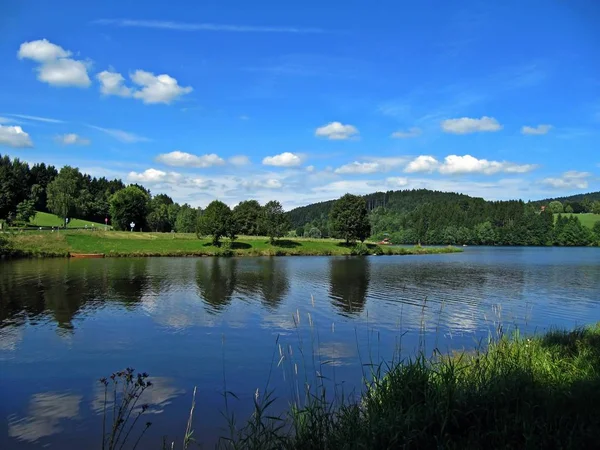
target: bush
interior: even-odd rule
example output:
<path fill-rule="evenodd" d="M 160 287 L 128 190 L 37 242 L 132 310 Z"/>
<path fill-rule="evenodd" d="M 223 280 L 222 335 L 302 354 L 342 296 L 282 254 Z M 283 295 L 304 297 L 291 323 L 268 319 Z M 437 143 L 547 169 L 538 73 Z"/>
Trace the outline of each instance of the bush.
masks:
<path fill-rule="evenodd" d="M 369 249 L 366 245 L 362 243 L 358 243 L 351 249 L 351 253 L 350 254 L 354 256 L 365 256 L 370 254 Z"/>
<path fill-rule="evenodd" d="M 319 228 L 313 227 L 304 233 L 304 238 L 318 239 L 322 238 L 322 234 Z"/>
<path fill-rule="evenodd" d="M 26 227 L 28 224 L 28 223 L 22 220 L 14 220 L 12 223 L 12 225 L 13 227 L 22 228 Z"/>
<path fill-rule="evenodd" d="M 376 246 L 373 251 L 373 255 L 384 255 L 384 251 L 383 250 L 380 246 Z"/>
<path fill-rule="evenodd" d="M 229 257 L 234 256 L 234 253 L 232 249 L 232 241 L 225 241 L 221 243 L 220 248 L 216 254 L 219 256 L 225 257 Z"/>
<path fill-rule="evenodd" d="M 0 234 L 0 256 L 9 254 L 10 250 L 10 244 L 8 239 L 6 235 L 2 234 Z"/>

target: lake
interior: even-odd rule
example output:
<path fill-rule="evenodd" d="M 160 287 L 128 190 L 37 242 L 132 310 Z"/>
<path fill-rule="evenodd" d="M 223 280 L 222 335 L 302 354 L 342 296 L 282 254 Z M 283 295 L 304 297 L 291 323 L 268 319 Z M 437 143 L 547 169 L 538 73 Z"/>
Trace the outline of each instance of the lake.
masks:
<path fill-rule="evenodd" d="M 147 393 L 149 429 L 141 448 L 159 448 L 163 434 L 180 441 L 185 429 L 194 385 L 198 392 L 193 436 L 208 447 L 227 434 L 227 423 L 221 413 L 235 413 L 239 420 L 248 418 L 255 393 L 275 388 L 277 410 L 285 409 L 288 401 L 302 396 L 302 384 L 315 379 L 317 371 L 330 382 L 338 396 L 360 391 L 365 364 L 414 355 L 417 349 L 446 351 L 477 346 L 500 329 L 508 333 L 516 327 L 527 334 L 553 327 L 570 328 L 600 320 L 600 248 L 502 248 L 468 247 L 463 254 L 367 257 L 61 259 L 0 261 L 0 449 L 56 448 L 61 449 L 100 448 L 103 392 L 97 379 L 129 366 L 149 373 L 154 385 Z M 226 405 L 223 391 L 235 392 L 237 399 L 228 395 Z"/>

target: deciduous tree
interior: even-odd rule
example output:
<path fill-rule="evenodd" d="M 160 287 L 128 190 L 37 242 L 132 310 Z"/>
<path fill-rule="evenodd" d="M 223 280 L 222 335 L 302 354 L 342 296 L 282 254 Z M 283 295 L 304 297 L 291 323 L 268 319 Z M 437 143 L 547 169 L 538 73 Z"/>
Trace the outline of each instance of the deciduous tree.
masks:
<path fill-rule="evenodd" d="M 361 197 L 349 194 L 346 194 L 334 203 L 330 215 L 330 221 L 334 236 L 343 239 L 348 243 L 358 240 L 363 241 L 370 235 L 370 225 L 365 200 Z"/>
<path fill-rule="evenodd" d="M 25 200 L 17 205 L 16 212 L 16 216 L 17 220 L 25 222 L 29 222 L 30 218 L 35 215 L 35 211 L 34 206 L 35 204 L 33 200 Z"/>
<path fill-rule="evenodd" d="M 112 225 L 118 230 L 128 230 L 131 222 L 135 223 L 135 229 L 143 229 L 146 225 L 145 223 L 148 212 L 148 205 L 150 200 L 148 194 L 136 186 L 132 185 L 116 192 L 110 199 L 110 212 Z"/>
<path fill-rule="evenodd" d="M 76 211 L 78 204 L 78 199 L 80 192 L 80 185 L 81 175 L 78 169 L 68 166 L 64 166 L 59 173 L 47 187 L 47 193 L 48 209 L 63 220 L 72 216 Z"/>
<path fill-rule="evenodd" d="M 242 235 L 261 235 L 261 207 L 258 201 L 254 200 L 247 200 L 241 202 L 233 208 L 233 215 L 235 220 L 239 227 L 239 233 Z"/>
<path fill-rule="evenodd" d="M 556 201 L 553 201 L 548 204 L 548 208 L 553 214 L 557 214 L 565 212 L 564 211 L 563 205 L 560 201 L 554 200 Z"/>
<path fill-rule="evenodd" d="M 199 237 L 208 235 L 212 236 L 212 244 L 219 247 L 221 238 L 229 235 L 231 226 L 232 213 L 229 207 L 224 203 L 218 200 L 215 200 L 210 203 L 199 217 L 198 222 L 197 233 Z"/>
<path fill-rule="evenodd" d="M 263 207 L 262 214 L 262 222 L 267 235 L 270 239 L 270 243 L 274 244 L 276 239 L 284 236 L 290 229 L 290 223 L 281 205 L 278 201 L 270 201 Z"/>
<path fill-rule="evenodd" d="M 198 221 L 199 211 L 187 204 L 183 204 L 178 212 L 175 223 L 175 230 L 179 233 L 195 233 Z"/>

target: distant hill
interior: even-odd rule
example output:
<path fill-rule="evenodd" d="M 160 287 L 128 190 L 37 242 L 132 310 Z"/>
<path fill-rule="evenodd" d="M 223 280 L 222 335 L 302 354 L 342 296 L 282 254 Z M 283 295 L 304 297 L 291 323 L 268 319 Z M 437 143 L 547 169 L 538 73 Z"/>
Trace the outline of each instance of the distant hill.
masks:
<path fill-rule="evenodd" d="M 538 205 L 543 205 L 555 200 L 559 201 L 563 203 L 570 202 L 580 202 L 585 199 L 589 199 L 591 201 L 600 201 L 600 191 L 598 192 L 592 192 L 583 194 L 579 194 L 565 197 L 560 197 L 550 198 L 534 201 L 530 203 Z"/>
<path fill-rule="evenodd" d="M 491 202 L 478 197 L 472 197 L 465 194 L 427 190 L 428 189 L 416 189 L 414 190 L 405 190 L 380 192 L 364 195 L 368 210 L 371 211 L 379 207 L 383 207 L 387 210 L 399 213 L 410 213 L 423 204 L 429 204 L 433 205 L 463 203 L 463 209 L 467 209 L 465 205 L 474 204 L 482 208 L 484 204 L 495 204 L 503 202 Z M 302 226 L 307 223 L 314 222 L 321 223 L 326 222 L 331 208 L 335 200 L 330 200 L 299 207 L 289 211 L 288 214 L 294 228 Z M 592 193 L 581 194 L 565 197 L 550 198 L 529 202 L 536 207 L 546 205 L 553 200 L 557 200 L 563 203 L 577 203 L 587 199 L 591 201 L 600 200 L 600 192 L 590 192 Z M 514 202 L 515 200 L 506 202 Z"/>
<path fill-rule="evenodd" d="M 371 211 L 379 207 L 383 207 L 388 210 L 400 213 L 408 213 L 414 210 L 421 205 L 427 203 L 454 203 L 462 201 L 472 201 L 485 203 L 485 200 L 479 198 L 457 193 L 435 191 L 424 189 L 414 189 L 412 190 L 406 190 L 379 192 L 364 195 L 368 210 Z M 294 228 L 298 227 L 310 222 L 321 222 L 326 221 L 332 206 L 335 200 L 330 200 L 299 207 L 289 211 L 288 214 Z"/>

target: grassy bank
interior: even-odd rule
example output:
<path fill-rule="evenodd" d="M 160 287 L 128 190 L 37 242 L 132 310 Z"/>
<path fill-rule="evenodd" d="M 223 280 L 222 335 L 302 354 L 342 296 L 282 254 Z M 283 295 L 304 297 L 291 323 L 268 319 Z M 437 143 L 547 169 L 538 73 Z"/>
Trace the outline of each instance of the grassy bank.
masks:
<path fill-rule="evenodd" d="M 30 224 L 34 226 L 40 227 L 64 227 L 64 219 L 60 218 L 53 214 L 42 212 L 37 211 L 35 215 L 30 220 Z M 91 227 L 104 227 L 106 224 L 97 223 L 79 219 L 70 219 L 67 228 L 82 228 L 86 226 Z"/>
<path fill-rule="evenodd" d="M 577 214 L 563 213 L 562 216 L 567 217 L 573 216 L 577 217 L 582 225 L 591 229 L 592 229 L 595 223 L 600 220 L 600 214 L 585 213 Z M 555 222 L 559 214 L 554 214 Z"/>
<path fill-rule="evenodd" d="M 530 448 L 596 448 L 600 425 L 600 325 L 588 328 L 567 332 L 556 331 L 534 338 L 519 337 L 501 338 L 484 350 L 447 356 L 437 355 L 431 359 L 420 357 L 393 365 L 383 374 L 378 370 L 359 401 L 331 403 L 319 392 L 308 395 L 305 406 L 293 408 L 285 415 L 273 417 L 269 408 L 272 397 L 268 395 L 257 399 L 253 416 L 242 429 L 235 432 L 232 440 L 226 442 L 226 448 L 284 449 L 410 448 L 423 449 Z"/>
<path fill-rule="evenodd" d="M 225 240 L 220 248 L 213 246 L 209 239 L 199 239 L 193 234 L 163 233 L 145 233 L 90 231 L 37 232 L 14 233 L 10 239 L 13 253 L 24 256 L 67 256 L 71 253 L 101 253 L 107 256 L 272 256 L 299 255 L 331 255 L 376 254 L 404 255 L 448 253 L 461 251 L 453 247 L 389 247 L 368 243 L 361 246 L 346 245 L 341 241 L 330 239 L 308 239 L 298 238 L 278 240 L 273 246 L 266 237 L 241 237 L 232 244 Z"/>

